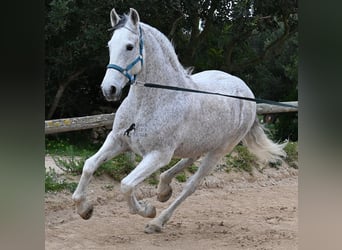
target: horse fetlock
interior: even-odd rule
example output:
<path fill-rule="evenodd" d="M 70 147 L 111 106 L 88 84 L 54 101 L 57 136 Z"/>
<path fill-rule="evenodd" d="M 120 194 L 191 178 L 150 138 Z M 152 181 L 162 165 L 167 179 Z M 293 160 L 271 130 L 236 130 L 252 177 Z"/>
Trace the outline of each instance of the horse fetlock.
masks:
<path fill-rule="evenodd" d="M 74 192 L 73 196 L 72 194 L 72 200 L 76 203 L 74 204 L 79 204 L 83 202 L 85 202 L 86 199 L 84 195 L 79 194 L 78 192 Z"/>
<path fill-rule="evenodd" d="M 170 183 L 171 179 L 169 177 L 168 179 L 168 174 L 166 172 L 162 172 L 164 173 L 161 173 L 159 179 L 160 179 L 160 183 L 165 183 L 163 184 Z"/>
<path fill-rule="evenodd" d="M 121 182 L 121 186 L 120 188 L 122 193 L 124 194 L 128 194 L 132 193 L 134 187 L 128 183 L 128 182 L 125 177 Z"/>
<path fill-rule="evenodd" d="M 156 215 L 156 208 L 154 206 L 147 202 L 139 201 L 140 209 L 138 213 L 139 214 L 144 217 L 150 218 L 154 218 Z"/>
<path fill-rule="evenodd" d="M 162 229 L 163 225 L 157 220 L 153 220 L 149 222 L 145 227 L 144 232 L 149 234 L 156 233 L 160 233 Z"/>

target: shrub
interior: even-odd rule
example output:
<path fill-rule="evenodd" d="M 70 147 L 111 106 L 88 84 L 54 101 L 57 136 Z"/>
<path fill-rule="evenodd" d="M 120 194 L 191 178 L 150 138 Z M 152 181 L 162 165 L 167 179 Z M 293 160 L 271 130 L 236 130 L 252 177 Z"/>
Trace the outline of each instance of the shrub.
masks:
<path fill-rule="evenodd" d="M 71 174 L 78 175 L 82 173 L 83 165 L 84 167 L 85 157 L 77 159 L 74 155 L 66 158 L 65 157 L 53 156 L 53 158 L 58 167 L 62 169 L 64 171 Z"/>
<path fill-rule="evenodd" d="M 298 168 L 298 143 L 296 142 L 288 142 L 288 143 L 284 149 L 287 154 L 286 161 L 290 166 L 294 168 Z"/>
<path fill-rule="evenodd" d="M 175 179 L 176 177 L 177 181 L 182 182 L 186 182 L 187 178 L 185 173 L 183 172 L 177 175 L 176 175 Z"/>
<path fill-rule="evenodd" d="M 227 168 L 227 172 L 229 172 L 232 170 L 245 171 L 251 174 L 252 172 L 253 166 L 257 166 L 256 158 L 253 154 L 248 151 L 247 147 L 246 147 L 242 145 L 237 145 L 239 146 L 236 146 L 232 153 L 227 156 L 226 157 L 226 162 L 228 166 Z"/>
<path fill-rule="evenodd" d="M 107 162 L 101 165 L 95 173 L 95 175 L 100 176 L 98 175 L 106 174 L 112 177 L 114 180 L 119 181 L 129 174 L 134 168 L 135 166 L 135 161 L 134 163 L 128 154 L 121 154 L 113 159 L 113 160 Z"/>
<path fill-rule="evenodd" d="M 45 192 L 55 192 L 63 190 L 67 190 L 73 193 L 77 186 L 77 183 L 73 182 L 70 182 L 70 183 L 63 179 L 60 179 L 54 170 L 50 170 L 50 171 L 45 173 Z"/>

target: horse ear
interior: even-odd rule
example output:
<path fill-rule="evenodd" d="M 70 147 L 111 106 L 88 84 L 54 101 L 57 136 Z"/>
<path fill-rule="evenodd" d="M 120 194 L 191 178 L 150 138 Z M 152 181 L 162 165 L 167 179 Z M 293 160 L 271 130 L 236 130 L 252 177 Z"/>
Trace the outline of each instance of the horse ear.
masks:
<path fill-rule="evenodd" d="M 134 25 L 137 25 L 140 20 L 139 14 L 138 13 L 135 9 L 131 8 L 130 7 L 130 11 L 129 16 L 131 20 Z"/>
<path fill-rule="evenodd" d="M 113 8 L 110 13 L 110 19 L 112 27 L 116 27 L 115 26 L 120 20 L 120 18 L 118 14 L 116 13 L 115 8 Z"/>

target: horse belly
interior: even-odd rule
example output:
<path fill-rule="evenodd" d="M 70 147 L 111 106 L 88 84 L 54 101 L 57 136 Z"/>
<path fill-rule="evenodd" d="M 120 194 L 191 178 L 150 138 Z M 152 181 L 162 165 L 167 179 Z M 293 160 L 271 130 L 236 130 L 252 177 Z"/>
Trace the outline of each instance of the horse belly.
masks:
<path fill-rule="evenodd" d="M 186 142 L 182 142 L 177 148 L 174 153 L 174 157 L 179 158 L 194 158 L 205 154 L 206 153 L 215 149 L 215 145 L 204 144 L 199 142 L 193 141 L 184 141 Z M 193 146 L 195 145 L 201 145 L 199 146 Z"/>
<path fill-rule="evenodd" d="M 183 135 L 181 142 L 176 149 L 174 155 L 181 158 L 188 157 L 196 157 L 204 154 L 208 152 L 213 151 L 219 148 L 225 148 L 227 144 L 231 141 L 235 141 L 241 137 L 241 140 L 248 129 L 248 126 L 237 126 L 239 125 L 225 127 L 221 126 L 217 126 L 217 120 L 215 123 L 211 122 L 205 125 L 200 127 L 194 127 L 188 135 Z"/>
<path fill-rule="evenodd" d="M 174 155 L 178 157 L 194 157 L 202 155 L 208 152 L 216 150 L 221 148 L 223 150 L 232 143 L 242 139 L 249 130 L 255 119 L 255 103 L 242 102 L 238 100 L 228 100 L 224 98 L 217 97 L 212 102 L 202 105 L 201 111 L 195 113 L 198 115 L 190 116 L 180 129 L 179 133 L 181 138 L 177 148 L 176 149 Z"/>

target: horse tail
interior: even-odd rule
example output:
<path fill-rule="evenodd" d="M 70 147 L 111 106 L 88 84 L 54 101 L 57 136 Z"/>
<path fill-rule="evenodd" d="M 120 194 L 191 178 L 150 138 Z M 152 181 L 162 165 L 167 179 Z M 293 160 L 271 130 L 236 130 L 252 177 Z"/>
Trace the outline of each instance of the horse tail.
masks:
<path fill-rule="evenodd" d="M 265 133 L 268 130 L 262 126 L 259 122 L 257 118 L 256 118 L 254 123 L 251 128 L 242 141 L 242 142 L 249 150 L 251 152 L 257 156 L 261 161 L 266 162 L 275 162 L 282 159 L 280 157 L 286 157 L 286 153 L 283 148 L 286 146 L 287 142 L 281 144 L 275 143 L 269 139 Z"/>

